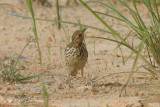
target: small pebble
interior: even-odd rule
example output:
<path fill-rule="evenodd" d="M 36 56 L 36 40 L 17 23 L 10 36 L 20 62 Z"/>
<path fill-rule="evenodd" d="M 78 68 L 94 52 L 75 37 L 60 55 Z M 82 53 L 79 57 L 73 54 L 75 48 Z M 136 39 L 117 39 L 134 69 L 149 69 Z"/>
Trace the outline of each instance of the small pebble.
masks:
<path fill-rule="evenodd" d="M 80 92 L 84 92 L 88 90 L 88 86 L 81 86 L 77 88 Z"/>
<path fill-rule="evenodd" d="M 41 100 L 35 100 L 35 102 L 39 103 L 43 103 L 45 101 Z"/>
<path fill-rule="evenodd" d="M 21 84 L 15 84 L 16 87 L 21 87 L 23 85 Z"/>
<path fill-rule="evenodd" d="M 15 10 L 11 10 L 10 13 L 10 14 L 19 15 Z"/>
<path fill-rule="evenodd" d="M 4 102 L 5 101 L 4 97 L 0 95 L 0 102 Z"/>
<path fill-rule="evenodd" d="M 51 85 L 51 83 L 49 82 L 44 82 L 45 85 Z"/>
<path fill-rule="evenodd" d="M 35 88 L 37 89 L 33 89 L 31 92 L 32 95 L 39 94 L 41 93 L 41 88 Z"/>

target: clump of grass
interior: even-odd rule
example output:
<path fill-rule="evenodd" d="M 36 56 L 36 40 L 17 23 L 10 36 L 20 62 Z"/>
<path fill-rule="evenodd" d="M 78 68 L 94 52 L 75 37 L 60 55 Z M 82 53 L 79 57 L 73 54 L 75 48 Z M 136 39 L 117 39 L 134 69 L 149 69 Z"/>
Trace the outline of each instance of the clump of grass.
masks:
<path fill-rule="evenodd" d="M 129 19 L 121 12 L 109 1 L 107 0 L 104 2 L 96 0 L 92 0 L 92 2 L 99 4 L 103 6 L 109 10 L 112 11 L 113 15 L 92 10 L 83 0 L 79 0 L 100 22 L 106 26 L 106 27 L 116 39 L 111 39 L 104 37 L 93 37 L 95 38 L 107 40 L 114 42 L 115 42 L 128 48 L 132 51 L 131 55 L 130 55 L 131 57 L 134 52 L 136 54 L 136 58 L 135 59 L 132 67 L 131 72 L 125 86 L 127 86 L 135 71 L 135 68 L 139 59 L 141 59 L 145 65 L 144 65 L 147 70 L 154 75 L 155 75 L 158 77 L 160 73 L 160 33 L 158 29 L 160 26 L 159 21 L 160 23 L 160 16 L 158 8 L 157 1 L 156 0 L 152 0 L 153 4 L 152 6 L 151 0 L 141 0 L 148 10 L 150 17 L 151 24 L 148 26 L 146 25 L 142 19 L 142 16 L 141 16 L 136 4 L 136 2 L 137 1 L 133 0 L 132 1 L 133 8 L 131 8 L 125 0 L 118 0 L 130 13 L 130 14 L 134 20 L 134 22 Z M 134 47 L 125 40 L 127 39 L 124 38 L 119 34 L 100 17 L 99 14 L 106 16 L 111 17 L 115 19 L 125 23 L 126 25 L 132 29 L 132 31 L 140 41 L 139 45 L 138 45 L 135 47 Z M 143 50 L 144 46 L 149 56 L 149 59 L 145 58 L 145 56 L 143 56 Z"/>
<path fill-rule="evenodd" d="M 10 82 L 11 83 L 15 82 L 19 82 L 19 79 L 24 77 L 20 74 L 19 69 L 20 68 L 15 67 L 15 61 L 13 60 L 8 60 L 9 64 L 5 65 L 2 63 L 1 69 L 0 72 L 1 70 L 0 77 L 1 81 L 5 82 L 6 81 Z"/>
<path fill-rule="evenodd" d="M 17 59 L 9 58 L 7 60 L 8 63 L 6 64 L 2 61 L 1 60 L 0 73 L 0 80 L 4 82 L 11 82 L 9 83 L 21 82 L 32 78 L 35 76 L 25 76 L 21 75 L 20 71 L 23 69 L 17 64 L 20 62 L 20 58 L 25 49 L 31 41 L 28 41 L 24 47 L 21 52 L 18 56 Z"/>

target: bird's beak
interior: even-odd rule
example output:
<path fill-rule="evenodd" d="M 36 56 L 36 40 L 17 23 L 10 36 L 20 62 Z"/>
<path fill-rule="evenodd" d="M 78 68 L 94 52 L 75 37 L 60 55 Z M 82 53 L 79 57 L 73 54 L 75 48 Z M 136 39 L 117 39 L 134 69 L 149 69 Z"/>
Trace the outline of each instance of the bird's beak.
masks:
<path fill-rule="evenodd" d="M 82 30 L 84 34 L 84 32 L 85 32 L 87 28 L 85 28 Z"/>

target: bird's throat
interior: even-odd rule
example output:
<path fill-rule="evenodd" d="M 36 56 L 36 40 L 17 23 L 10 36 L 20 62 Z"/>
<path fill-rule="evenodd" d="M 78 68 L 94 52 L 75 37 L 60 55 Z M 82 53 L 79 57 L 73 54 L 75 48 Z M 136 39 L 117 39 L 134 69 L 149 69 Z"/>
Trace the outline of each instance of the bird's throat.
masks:
<path fill-rule="evenodd" d="M 83 43 L 72 42 L 72 46 L 76 47 L 80 47 L 82 44 Z"/>

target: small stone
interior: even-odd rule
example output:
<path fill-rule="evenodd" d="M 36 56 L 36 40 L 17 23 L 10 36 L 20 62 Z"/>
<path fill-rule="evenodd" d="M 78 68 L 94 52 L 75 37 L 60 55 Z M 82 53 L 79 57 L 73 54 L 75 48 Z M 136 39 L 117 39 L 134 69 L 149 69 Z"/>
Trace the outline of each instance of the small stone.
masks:
<path fill-rule="evenodd" d="M 77 88 L 80 92 L 84 92 L 88 90 L 88 87 L 86 86 L 81 86 Z"/>
<path fill-rule="evenodd" d="M 138 96 L 143 96 L 144 94 L 144 93 L 140 91 L 136 94 L 138 94 Z"/>
<path fill-rule="evenodd" d="M 99 93 L 104 94 L 105 93 L 109 93 L 105 90 L 101 90 L 100 92 L 99 90 Z"/>
<path fill-rule="evenodd" d="M 31 91 L 31 95 L 34 95 L 42 93 L 41 92 L 41 88 L 37 88 L 35 89 L 34 89 Z"/>
<path fill-rule="evenodd" d="M 35 100 L 35 102 L 39 103 L 43 103 L 45 101 L 41 100 Z"/>
<path fill-rule="evenodd" d="M 18 87 L 22 86 L 22 84 L 15 84 L 16 87 Z"/>
<path fill-rule="evenodd" d="M 73 16 L 75 14 L 73 12 L 69 12 L 68 14 L 69 16 Z"/>
<path fill-rule="evenodd" d="M 8 60 L 4 60 L 3 64 L 4 63 L 6 65 L 10 64 L 9 63 L 9 61 Z"/>
<path fill-rule="evenodd" d="M 4 102 L 5 101 L 4 97 L 0 95 L 0 102 Z"/>
<path fill-rule="evenodd" d="M 115 66 L 118 67 L 120 67 L 120 65 Z"/>
<path fill-rule="evenodd" d="M 28 57 L 20 56 L 20 60 L 26 60 L 27 58 Z M 17 56 L 17 58 L 18 58 L 18 57 Z"/>
<path fill-rule="evenodd" d="M 7 102 L 9 103 L 13 103 L 14 101 L 14 99 L 8 99 Z"/>
<path fill-rule="evenodd" d="M 23 96 L 25 92 L 24 90 L 20 90 L 20 96 Z"/>
<path fill-rule="evenodd" d="M 122 56 L 120 52 L 118 52 L 116 56 L 119 57 L 121 57 Z"/>
<path fill-rule="evenodd" d="M 91 80 L 96 80 L 98 77 L 99 76 L 91 76 Z"/>
<path fill-rule="evenodd" d="M 0 30 L 6 30 L 6 28 L 4 27 L 0 27 Z"/>
<path fill-rule="evenodd" d="M 72 95 L 65 95 L 65 98 L 72 98 Z"/>
<path fill-rule="evenodd" d="M 49 87 L 49 88 L 52 92 L 56 92 L 56 88 L 52 87 Z"/>
<path fill-rule="evenodd" d="M 109 107 L 108 104 L 106 104 L 102 107 Z"/>
<path fill-rule="evenodd" d="M 142 107 L 142 104 L 139 102 L 138 102 L 132 105 L 134 106 L 131 107 Z"/>
<path fill-rule="evenodd" d="M 3 87 L 5 88 L 2 88 L 1 92 L 2 90 L 2 93 L 7 93 L 8 89 L 8 87 Z"/>
<path fill-rule="evenodd" d="M 17 41 L 22 41 L 22 38 L 18 37 L 17 38 L 16 37 Z"/>
<path fill-rule="evenodd" d="M 62 83 L 60 83 L 57 88 L 59 89 L 63 89 L 63 87 Z"/>
<path fill-rule="evenodd" d="M 37 87 L 41 87 L 42 83 L 39 82 L 35 85 L 37 85 Z"/>
<path fill-rule="evenodd" d="M 98 92 L 98 90 L 95 90 L 97 89 L 93 86 L 89 86 L 88 89 L 89 91 L 94 92 Z"/>
<path fill-rule="evenodd" d="M 100 11 L 100 12 L 107 13 L 108 13 L 108 10 L 107 9 L 103 9 L 101 10 Z"/>
<path fill-rule="evenodd" d="M 53 41 L 51 37 L 48 37 L 48 40 L 46 41 L 51 42 Z"/>
<path fill-rule="evenodd" d="M 52 84 L 48 82 L 44 82 L 45 85 L 50 85 Z"/>
<path fill-rule="evenodd" d="M 9 45 L 8 49 L 12 49 Z"/>
<path fill-rule="evenodd" d="M 15 10 L 11 10 L 10 13 L 10 14 L 19 15 Z"/>
<path fill-rule="evenodd" d="M 119 101 L 115 102 L 116 103 L 112 106 L 117 107 L 126 107 L 128 105 L 126 101 Z"/>
<path fill-rule="evenodd" d="M 15 90 L 17 88 L 15 86 L 12 86 L 8 87 L 8 90 Z"/>

